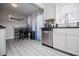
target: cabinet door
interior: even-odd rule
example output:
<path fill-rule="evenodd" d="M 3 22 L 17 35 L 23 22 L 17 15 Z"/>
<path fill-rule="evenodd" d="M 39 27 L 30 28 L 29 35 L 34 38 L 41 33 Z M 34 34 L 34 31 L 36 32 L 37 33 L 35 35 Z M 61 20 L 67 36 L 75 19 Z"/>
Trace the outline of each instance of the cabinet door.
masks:
<path fill-rule="evenodd" d="M 6 42 L 5 38 L 7 38 L 5 36 L 6 34 L 4 29 L 1 29 L 0 32 L 0 55 L 5 55 L 6 51 Z"/>
<path fill-rule="evenodd" d="M 66 35 L 65 34 L 61 34 L 61 32 L 59 33 L 57 33 L 53 31 L 53 47 L 61 50 L 66 51 Z M 55 29 L 55 31 L 56 31 L 56 30 Z"/>
<path fill-rule="evenodd" d="M 68 27 L 67 32 L 68 37 L 69 36 L 71 35 L 74 36 L 72 35 L 76 36 L 79 35 L 79 28 L 73 28 L 69 29 Z"/>
<path fill-rule="evenodd" d="M 73 53 L 74 54 L 79 55 L 79 36 L 67 36 L 67 52 Z"/>

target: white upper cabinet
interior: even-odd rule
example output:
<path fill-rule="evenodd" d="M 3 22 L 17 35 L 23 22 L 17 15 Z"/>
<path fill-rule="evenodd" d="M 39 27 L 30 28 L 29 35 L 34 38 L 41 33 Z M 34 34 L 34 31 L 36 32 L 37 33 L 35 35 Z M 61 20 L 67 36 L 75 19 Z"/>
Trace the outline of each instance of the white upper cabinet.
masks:
<path fill-rule="evenodd" d="M 70 23 L 79 22 L 79 4 L 75 3 L 69 3 L 71 4 L 65 3 L 67 4 L 58 4 L 56 7 L 56 19 L 58 24 L 63 24 L 67 22 Z"/>

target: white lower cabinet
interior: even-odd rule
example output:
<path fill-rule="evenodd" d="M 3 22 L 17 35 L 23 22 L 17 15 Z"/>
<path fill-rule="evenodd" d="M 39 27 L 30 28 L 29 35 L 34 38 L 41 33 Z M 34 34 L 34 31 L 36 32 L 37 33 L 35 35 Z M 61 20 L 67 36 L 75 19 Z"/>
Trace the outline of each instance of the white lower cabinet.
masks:
<path fill-rule="evenodd" d="M 57 28 L 58 29 L 54 29 L 53 32 L 53 47 L 61 50 L 64 51 L 77 55 L 79 55 L 79 29 L 77 28 L 70 28 L 64 29 L 64 27 L 62 32 L 61 30 Z M 56 30 L 57 30 L 57 31 L 56 32 Z"/>
<path fill-rule="evenodd" d="M 65 42 L 66 38 L 65 33 L 62 29 L 54 29 L 53 32 L 53 47 L 61 50 L 66 51 L 66 46 L 65 48 L 66 44 L 66 40 Z"/>
<path fill-rule="evenodd" d="M 74 54 L 79 55 L 79 36 L 74 36 L 76 35 L 72 36 L 67 36 L 67 52 L 73 53 Z"/>
<path fill-rule="evenodd" d="M 5 55 L 6 53 L 6 33 L 5 29 L 0 29 L 0 55 Z"/>

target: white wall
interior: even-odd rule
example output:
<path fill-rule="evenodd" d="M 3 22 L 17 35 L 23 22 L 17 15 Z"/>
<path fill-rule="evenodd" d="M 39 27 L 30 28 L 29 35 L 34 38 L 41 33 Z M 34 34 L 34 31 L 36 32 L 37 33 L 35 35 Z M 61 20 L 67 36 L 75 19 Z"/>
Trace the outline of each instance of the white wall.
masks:
<path fill-rule="evenodd" d="M 44 9 L 44 20 L 48 19 L 53 18 L 55 19 L 56 17 L 56 8 L 54 3 L 35 3 L 36 5 L 43 9 Z"/>
<path fill-rule="evenodd" d="M 58 21 L 55 21 L 59 24 L 62 24 L 60 23 L 64 24 L 65 22 L 65 14 L 68 13 L 68 19 L 69 23 L 78 22 L 79 22 L 79 4 L 77 3 L 65 3 L 63 4 L 58 4 L 56 7 L 56 20 Z"/>
<path fill-rule="evenodd" d="M 19 27 L 22 26 L 26 26 L 26 20 L 26 16 L 19 14 L 16 13 L 9 10 L 5 10 L 7 11 L 4 10 L 0 11 L 0 24 L 4 26 L 6 26 L 6 36 L 7 34 L 6 39 L 10 39 L 14 38 L 14 27 L 19 26 Z M 25 19 L 22 21 L 9 21 L 9 17 L 8 16 L 9 14 L 12 15 L 19 17 L 24 17 Z"/>
<path fill-rule="evenodd" d="M 55 19 L 56 10 L 55 6 L 51 5 L 53 6 L 50 6 L 44 9 L 44 19 L 49 19 L 54 18 Z"/>

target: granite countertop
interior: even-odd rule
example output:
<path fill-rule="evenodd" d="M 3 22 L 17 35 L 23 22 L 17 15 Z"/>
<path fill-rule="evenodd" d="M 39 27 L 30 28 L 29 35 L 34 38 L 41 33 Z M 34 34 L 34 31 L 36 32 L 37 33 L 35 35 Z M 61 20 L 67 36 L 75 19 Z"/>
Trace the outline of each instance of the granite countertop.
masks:
<path fill-rule="evenodd" d="M 52 28 L 41 28 L 43 32 L 44 31 L 52 31 L 54 29 Z"/>
<path fill-rule="evenodd" d="M 72 29 L 73 28 L 79 28 L 79 27 L 54 27 L 52 28 L 40 28 L 44 31 L 53 31 L 53 29 L 62 29 L 63 28 L 64 29 L 68 28 Z"/>
<path fill-rule="evenodd" d="M 56 28 L 79 28 L 79 27 L 53 27 Z"/>

